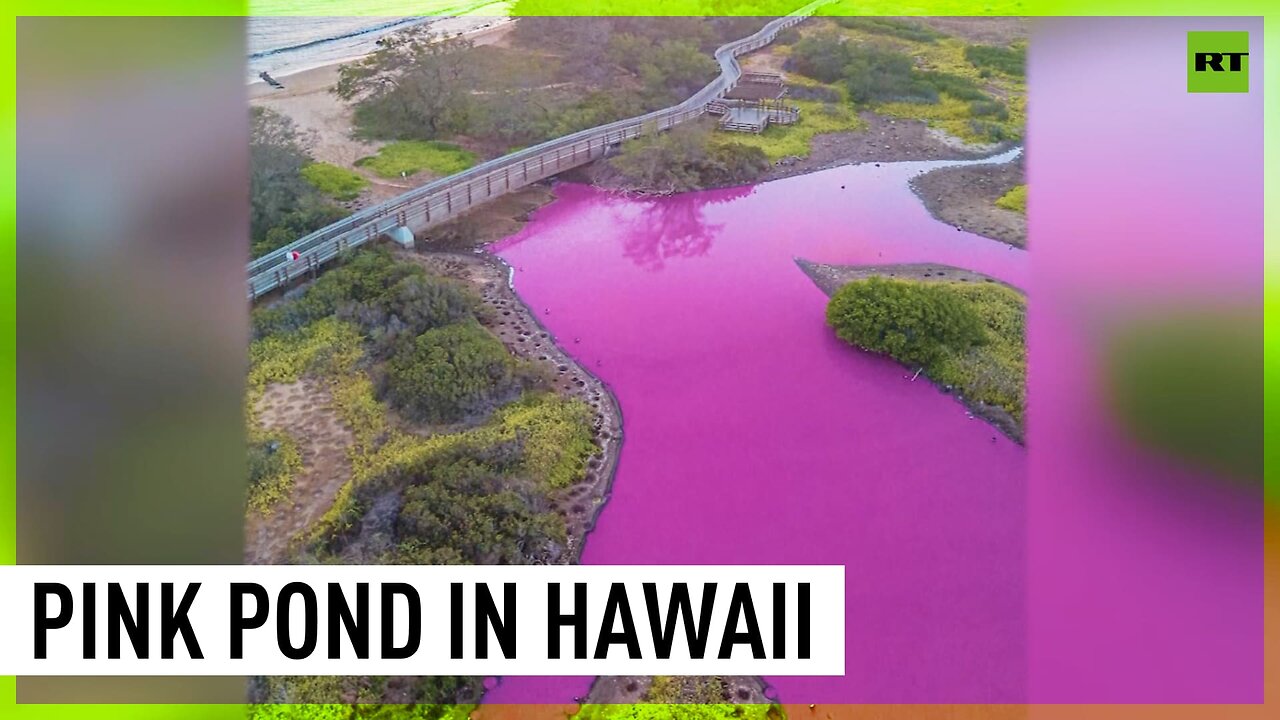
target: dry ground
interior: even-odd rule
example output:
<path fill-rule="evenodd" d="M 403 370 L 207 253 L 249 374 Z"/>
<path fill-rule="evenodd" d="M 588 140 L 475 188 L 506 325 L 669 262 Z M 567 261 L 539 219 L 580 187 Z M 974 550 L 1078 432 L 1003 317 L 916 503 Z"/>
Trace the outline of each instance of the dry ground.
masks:
<path fill-rule="evenodd" d="M 936 219 L 959 228 L 1018 247 L 1025 247 L 1027 243 L 1027 220 L 1024 214 L 996 206 L 994 202 L 1016 185 L 1025 183 L 1024 162 L 1020 155 L 1017 160 L 1006 164 L 952 167 L 935 170 L 911 179 L 910 186 Z"/>
<path fill-rule="evenodd" d="M 264 428 L 285 431 L 297 441 L 302 461 L 302 470 L 294 480 L 288 498 L 279 503 L 267 514 L 250 513 L 247 521 L 245 559 L 248 564 L 267 564 L 288 562 L 293 537 L 321 517 L 330 507 L 338 491 L 350 478 L 351 468 L 348 452 L 354 438 L 332 406 L 332 397 L 320 381 L 305 377 L 296 383 L 269 385 L 256 404 L 255 410 Z"/>

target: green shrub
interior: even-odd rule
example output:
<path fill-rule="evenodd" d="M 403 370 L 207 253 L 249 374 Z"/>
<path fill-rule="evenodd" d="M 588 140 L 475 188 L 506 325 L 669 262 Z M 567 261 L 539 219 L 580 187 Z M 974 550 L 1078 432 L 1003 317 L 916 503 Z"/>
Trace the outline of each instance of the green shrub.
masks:
<path fill-rule="evenodd" d="M 565 488 L 582 478 L 587 460 L 597 450 L 591 428 L 591 409 L 581 401 L 563 399 L 551 394 L 530 394 L 498 411 L 495 418 L 500 436 L 519 439 L 521 452 L 517 472 L 550 488 Z"/>
<path fill-rule="evenodd" d="M 808 36 L 795 43 L 787 63 L 787 68 L 825 83 L 835 83 L 845 78 L 845 68 L 849 61 L 850 45 L 837 33 L 828 32 Z"/>
<path fill-rule="evenodd" d="M 971 45 L 965 48 L 965 57 L 973 66 L 982 70 L 995 70 L 1010 76 L 1021 78 L 1025 76 L 1025 46 L 1004 47 L 981 45 Z"/>
<path fill-rule="evenodd" d="M 1023 417 L 1025 398 L 1025 369 L 1026 363 L 1025 324 L 1026 304 L 1024 296 L 1012 289 L 996 283 L 938 283 L 981 318 L 985 331 L 985 340 L 982 344 L 951 352 L 927 368 L 928 375 L 936 382 L 958 388 L 967 399 L 1003 408 L 1020 424 Z"/>
<path fill-rule="evenodd" d="M 969 124 L 969 135 L 986 143 L 998 143 L 1010 140 L 1016 140 L 1017 136 L 1013 135 L 1005 124 L 995 121 L 976 119 L 970 119 Z"/>
<path fill-rule="evenodd" d="M 1026 214 L 1027 189 L 1027 185 L 1023 184 L 1014 187 L 994 202 L 996 206 L 1023 214 Z"/>
<path fill-rule="evenodd" d="M 990 99 L 973 80 L 956 74 L 937 71 L 917 71 L 916 75 L 919 81 L 931 87 L 936 94 L 945 94 L 955 99 L 973 102 L 978 101 L 990 101 Z"/>
<path fill-rule="evenodd" d="M 924 74 L 915 69 L 911 58 L 900 53 L 848 44 L 847 59 L 843 71 L 850 101 L 861 104 L 894 101 L 933 103 L 938 101 L 938 90 L 924 79 Z"/>
<path fill-rule="evenodd" d="M 254 309 L 251 320 L 255 338 L 262 338 L 268 335 L 291 332 L 319 319 L 335 314 L 340 307 L 352 303 L 367 303 L 381 300 L 404 278 L 413 276 L 420 277 L 425 275 L 425 271 L 411 264 L 399 262 L 386 250 L 381 248 L 366 248 L 354 252 L 345 258 L 343 263 L 324 272 L 301 296 L 291 300 Z"/>
<path fill-rule="evenodd" d="M 609 164 L 627 188 L 650 192 L 666 193 L 687 191 L 709 187 L 745 184 L 757 179 L 770 169 L 771 162 L 763 149 L 743 143 L 716 140 L 705 125 L 687 124 L 665 133 L 642 137 L 625 143 L 621 152 L 609 160 Z"/>
<path fill-rule="evenodd" d="M 302 176 L 318 190 L 338 200 L 345 201 L 354 199 L 367 187 L 368 183 L 366 179 L 353 171 L 327 163 L 317 162 L 304 167 L 301 172 Z"/>
<path fill-rule="evenodd" d="M 299 131 L 291 119 L 277 112 L 256 106 L 251 113 L 250 158 L 250 249 L 253 257 L 258 257 L 346 216 L 346 211 L 331 204 L 304 176 L 305 170 L 312 162 Z"/>
<path fill-rule="evenodd" d="M 518 390 L 514 361 L 501 342 L 475 322 L 466 322 L 429 330 L 407 344 L 389 361 L 387 369 L 387 395 L 392 404 L 416 418 L 430 422 L 454 423 L 490 410 L 496 404 L 515 395 Z"/>
<path fill-rule="evenodd" d="M 833 295 L 827 309 L 827 321 L 841 338 L 864 349 L 887 354 L 902 362 L 914 365 L 928 365 L 949 350 L 961 350 L 984 341 L 982 318 L 941 284 L 872 277 L 847 284 Z"/>
<path fill-rule="evenodd" d="M 404 342 L 414 338 L 429 330 L 472 319 L 479 302 L 475 295 L 455 281 L 426 274 L 414 274 L 403 278 L 390 287 L 387 292 L 371 299 L 347 304 L 338 310 L 339 317 L 350 320 L 360 325 L 370 342 L 370 355 L 379 359 L 388 356 Z"/>
<path fill-rule="evenodd" d="M 542 490 L 533 484 L 502 476 L 471 457 L 433 467 L 426 481 L 406 489 L 396 522 L 397 562 L 417 564 L 524 564 L 552 548 L 563 545 L 566 534 L 563 519 L 549 510 L 550 504 Z"/>
<path fill-rule="evenodd" d="M 874 34 L 886 35 L 912 41 L 931 43 L 945 35 L 913 22 L 903 21 L 880 17 L 869 17 L 843 16 L 834 18 L 835 22 L 842 27 Z"/>
<path fill-rule="evenodd" d="M 406 140 L 388 144 L 381 149 L 377 155 L 363 158 L 356 162 L 357 166 L 368 168 L 381 177 L 392 178 L 415 174 L 423 170 L 428 170 L 437 175 L 446 176 L 463 171 L 475 164 L 477 157 L 471 152 L 447 142 L 416 140 Z"/>
<path fill-rule="evenodd" d="M 1003 121 L 1008 119 L 1009 115 L 1007 107 L 1001 102 L 994 100 L 977 100 L 970 103 L 969 109 L 970 115 L 976 118 L 993 118 L 997 120 Z"/>
<path fill-rule="evenodd" d="M 864 349 L 886 353 L 906 364 L 920 367 L 937 383 L 954 388 L 971 401 L 1002 408 L 1018 423 L 1022 422 L 1025 400 L 1025 298 L 1017 291 L 996 283 L 931 282 L 874 277 L 849 283 L 834 294 L 827 308 L 827 320 L 841 338 Z"/>

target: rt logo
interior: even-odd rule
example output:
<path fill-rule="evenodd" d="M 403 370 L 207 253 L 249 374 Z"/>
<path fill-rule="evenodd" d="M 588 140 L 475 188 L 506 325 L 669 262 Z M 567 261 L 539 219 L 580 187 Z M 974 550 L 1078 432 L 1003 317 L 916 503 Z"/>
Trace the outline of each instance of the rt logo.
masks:
<path fill-rule="evenodd" d="M 1187 91 L 1193 93 L 1247 93 L 1249 89 L 1248 71 L 1249 41 L 1247 32 L 1193 31 L 1187 35 Z"/>

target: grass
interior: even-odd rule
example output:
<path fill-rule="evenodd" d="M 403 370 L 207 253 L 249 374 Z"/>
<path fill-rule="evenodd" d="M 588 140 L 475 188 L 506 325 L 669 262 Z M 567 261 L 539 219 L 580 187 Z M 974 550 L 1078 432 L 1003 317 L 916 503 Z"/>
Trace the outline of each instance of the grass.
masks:
<path fill-rule="evenodd" d="M 965 57 L 972 64 L 982 70 L 998 71 L 1007 75 L 1020 78 L 1025 76 L 1025 46 L 1020 44 L 1009 47 L 1004 47 L 980 45 L 971 45 L 965 49 Z"/>
<path fill-rule="evenodd" d="M 353 200 L 367 187 L 368 183 L 366 179 L 353 171 L 327 163 L 317 162 L 303 168 L 301 174 L 310 184 L 323 193 L 339 201 Z"/>
<path fill-rule="evenodd" d="M 1005 106 L 1004 117 L 974 113 L 974 104 L 944 95 L 940 107 L 900 104 L 875 109 L 881 112 L 899 117 L 925 120 L 930 125 L 969 142 L 985 143 L 1022 138 L 1026 120 L 1026 88 L 1023 78 L 988 71 L 974 65 L 969 58 L 973 46 L 954 38 L 944 38 L 932 43 L 915 45 L 909 52 L 924 70 L 943 73 L 972 81 L 983 89 L 985 93 Z"/>
<path fill-rule="evenodd" d="M 875 35 L 885 35 L 917 42 L 933 42 L 946 36 L 945 35 L 913 22 L 893 20 L 888 18 L 874 17 L 834 17 L 834 21 L 842 28 L 856 30 Z"/>
<path fill-rule="evenodd" d="M 821 134 L 865 129 L 866 123 L 846 104 L 829 104 L 816 101 L 793 100 L 788 103 L 800 108 L 801 114 L 797 123 L 790 125 L 771 125 L 761 134 L 736 134 L 731 142 L 742 145 L 757 147 L 764 151 L 771 163 L 790 156 L 807 157 L 811 150 L 811 142 L 814 136 Z"/>
<path fill-rule="evenodd" d="M 397 141 L 384 146 L 376 156 L 362 158 L 355 163 L 360 167 L 366 167 L 384 179 L 412 175 L 427 169 L 436 175 L 445 176 L 460 172 L 474 165 L 477 159 L 473 153 L 454 144 L 436 141 Z"/>
<path fill-rule="evenodd" d="M 940 94 L 939 103 L 907 102 L 872 103 L 868 108 L 884 116 L 918 120 L 967 142 L 982 144 L 1021 139 L 1026 120 L 1026 83 L 1019 71 L 1024 48 L 1020 44 L 1009 48 L 970 45 L 961 39 L 939 35 L 931 40 L 912 40 L 907 32 L 897 33 L 878 23 L 849 22 L 845 18 L 839 31 L 851 41 L 904 54 L 912 58 L 918 70 L 953 81 L 937 84 Z M 988 96 L 986 100 L 975 101 L 957 80 L 970 82 Z M 793 84 L 822 84 L 793 74 L 788 79 Z M 951 85 L 963 98 L 946 92 Z"/>
<path fill-rule="evenodd" d="M 1022 184 L 1014 187 L 995 201 L 995 206 L 1017 212 L 1026 215 L 1027 189 L 1027 185 Z"/>

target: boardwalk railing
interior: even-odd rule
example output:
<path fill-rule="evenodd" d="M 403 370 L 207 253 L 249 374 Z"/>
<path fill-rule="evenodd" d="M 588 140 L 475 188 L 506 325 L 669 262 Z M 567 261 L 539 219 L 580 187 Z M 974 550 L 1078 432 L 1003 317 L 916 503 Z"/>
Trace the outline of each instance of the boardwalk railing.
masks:
<path fill-rule="evenodd" d="M 436 180 L 383 203 L 365 208 L 346 218 L 258 258 L 248 264 L 248 297 L 251 301 L 310 272 L 348 250 L 403 228 L 420 231 L 451 219 L 470 208 L 524 186 L 598 158 L 625 140 L 666 129 L 703 115 L 708 104 L 733 88 L 743 74 L 736 57 L 769 44 L 780 31 L 798 24 L 831 0 L 816 0 L 789 15 L 772 20 L 753 35 L 723 45 L 714 52 L 722 72 L 717 79 L 678 105 L 560 137 L 477 165 L 465 171 Z"/>

